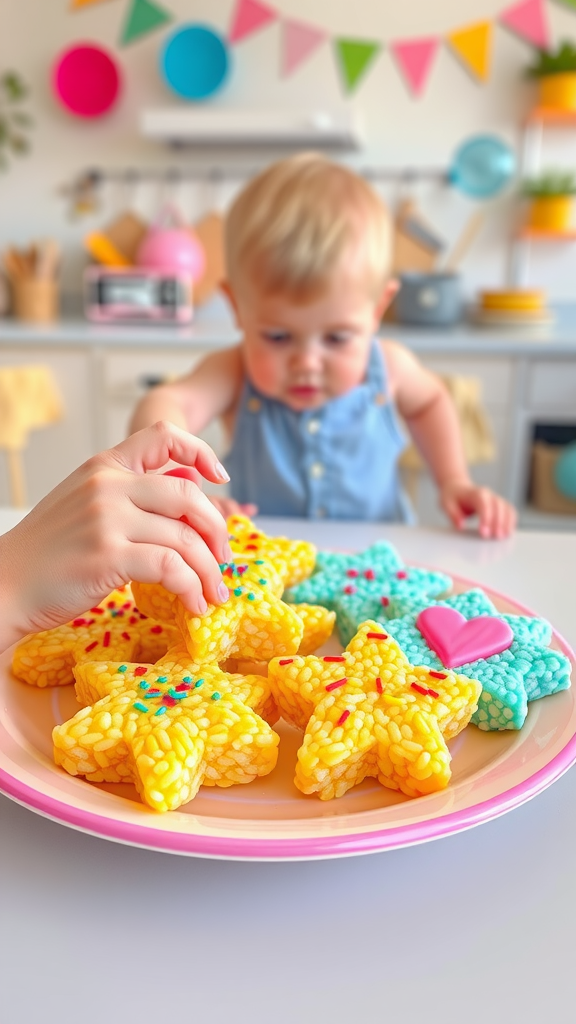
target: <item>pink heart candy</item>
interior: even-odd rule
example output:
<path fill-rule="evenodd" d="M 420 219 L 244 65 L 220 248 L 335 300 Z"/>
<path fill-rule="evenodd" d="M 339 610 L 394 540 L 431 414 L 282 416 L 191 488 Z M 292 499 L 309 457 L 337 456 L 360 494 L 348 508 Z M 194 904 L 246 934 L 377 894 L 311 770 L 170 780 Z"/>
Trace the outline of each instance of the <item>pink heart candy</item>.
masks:
<path fill-rule="evenodd" d="M 429 606 L 417 616 L 416 624 L 425 640 L 446 668 L 455 668 L 482 658 L 487 658 L 509 648 L 513 640 L 513 633 L 509 624 L 500 618 L 489 616 L 479 616 L 468 620 L 458 611 L 449 607 L 437 606 Z"/>

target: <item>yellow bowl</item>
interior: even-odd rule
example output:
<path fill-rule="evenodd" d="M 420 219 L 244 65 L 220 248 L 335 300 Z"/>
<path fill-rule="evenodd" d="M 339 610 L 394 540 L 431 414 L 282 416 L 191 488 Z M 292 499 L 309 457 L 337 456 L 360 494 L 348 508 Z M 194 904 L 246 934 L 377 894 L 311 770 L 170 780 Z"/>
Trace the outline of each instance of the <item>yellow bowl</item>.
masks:
<path fill-rule="evenodd" d="M 519 290 L 485 291 L 480 293 L 480 307 L 487 310 L 499 310 L 538 311 L 545 308 L 546 299 L 544 291 L 538 290 Z"/>

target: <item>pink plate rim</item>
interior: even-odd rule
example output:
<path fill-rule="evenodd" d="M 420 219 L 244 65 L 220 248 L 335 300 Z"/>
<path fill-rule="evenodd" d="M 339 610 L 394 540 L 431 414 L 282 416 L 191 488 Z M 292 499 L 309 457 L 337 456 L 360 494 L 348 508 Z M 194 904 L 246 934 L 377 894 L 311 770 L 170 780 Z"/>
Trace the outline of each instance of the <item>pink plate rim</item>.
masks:
<path fill-rule="evenodd" d="M 96 836 L 161 852 L 218 859 L 243 860 L 314 860 L 381 852 L 418 844 L 466 830 L 502 815 L 528 801 L 559 779 L 576 761 L 576 733 L 551 761 L 521 783 L 479 804 L 428 820 L 364 833 L 317 837 L 269 839 L 246 839 L 164 831 L 114 819 L 89 811 L 82 810 L 48 796 L 27 785 L 0 768 L 0 791 L 12 799 L 50 819 Z M 518 601 L 486 586 L 489 594 L 511 603 L 522 613 L 535 617 L 535 613 Z M 570 644 L 554 629 L 554 635 L 562 651 L 574 664 L 575 657 Z M 478 588 L 478 583 L 457 575 L 451 575 L 454 581 Z"/>

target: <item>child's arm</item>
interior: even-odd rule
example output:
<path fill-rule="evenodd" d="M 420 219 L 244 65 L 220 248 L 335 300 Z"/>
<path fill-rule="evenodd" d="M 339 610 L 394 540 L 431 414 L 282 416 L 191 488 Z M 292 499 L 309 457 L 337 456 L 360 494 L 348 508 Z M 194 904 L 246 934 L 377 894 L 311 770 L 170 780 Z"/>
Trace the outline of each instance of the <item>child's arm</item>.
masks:
<path fill-rule="evenodd" d="M 439 378 L 425 368 L 410 351 L 397 343 L 385 341 L 383 347 L 389 375 L 391 394 L 438 486 L 440 504 L 457 529 L 461 529 L 467 516 L 477 514 L 479 518 L 479 531 L 482 537 L 504 538 L 512 532 L 516 523 L 516 512 L 512 505 L 489 489 L 478 486 L 471 480 L 466 463 L 457 414 L 449 394 Z"/>
<path fill-rule="evenodd" d="M 231 558 L 225 521 L 192 481 L 145 472 L 162 467 L 169 458 L 184 466 L 194 466 L 202 476 L 218 484 L 228 478 L 209 445 L 164 421 L 136 434 L 114 448 L 90 459 L 47 495 L 20 524 L 0 538 L 0 651 L 30 632 L 48 629 L 67 621 L 103 600 L 112 590 L 133 580 L 161 584 L 178 595 L 191 611 L 205 612 L 207 602 L 220 605 L 229 595 L 218 564 Z"/>

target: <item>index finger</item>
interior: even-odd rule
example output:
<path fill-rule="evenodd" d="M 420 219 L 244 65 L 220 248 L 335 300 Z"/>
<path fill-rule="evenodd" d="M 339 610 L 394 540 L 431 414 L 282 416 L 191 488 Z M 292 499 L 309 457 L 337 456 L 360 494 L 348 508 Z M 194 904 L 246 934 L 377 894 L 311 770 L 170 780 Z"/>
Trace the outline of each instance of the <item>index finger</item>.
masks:
<path fill-rule="evenodd" d="M 135 433 L 107 452 L 102 453 L 102 458 L 109 459 L 125 468 L 137 473 L 143 473 L 163 467 L 170 460 L 185 466 L 195 467 L 205 478 L 215 483 L 223 483 L 229 481 L 229 476 L 212 449 L 205 441 L 167 421 L 162 420 Z"/>

